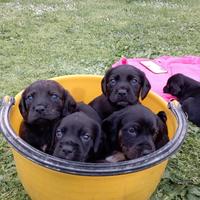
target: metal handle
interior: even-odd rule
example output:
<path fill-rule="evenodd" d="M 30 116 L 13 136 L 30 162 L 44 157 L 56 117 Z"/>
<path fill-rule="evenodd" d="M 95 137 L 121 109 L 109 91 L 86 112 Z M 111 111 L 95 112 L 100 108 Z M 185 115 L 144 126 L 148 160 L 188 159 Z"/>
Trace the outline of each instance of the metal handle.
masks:
<path fill-rule="evenodd" d="M 9 116 L 9 112 L 11 108 L 15 103 L 15 98 L 10 96 L 4 96 L 0 101 L 0 130 L 2 133 L 2 125 L 5 121 L 4 115 L 5 116 Z"/>
<path fill-rule="evenodd" d="M 188 116 L 187 113 L 185 113 L 182 109 L 181 105 L 177 100 L 173 99 L 169 101 L 168 104 L 168 108 L 174 113 L 176 118 L 177 118 L 177 121 L 179 119 L 178 114 L 179 113 L 184 114 L 184 116 L 186 119 L 187 120 L 188 120 Z"/>
<path fill-rule="evenodd" d="M 179 145 L 175 144 L 177 145 L 177 151 L 183 142 L 187 132 L 188 124 L 188 118 L 186 113 L 184 113 L 179 102 L 175 100 L 172 100 L 168 102 L 168 107 L 173 113 L 176 118 L 177 122 L 180 125 L 177 127 L 176 134 L 174 134 L 173 139 L 170 141 L 168 142 L 173 143 L 179 143 Z M 185 132 L 185 134 L 181 134 L 181 132 Z"/>
<path fill-rule="evenodd" d="M 0 113 L 3 109 L 7 108 L 10 109 L 12 106 L 13 105 L 15 104 L 15 98 L 11 96 L 4 96 L 0 101 L 0 105 L 1 103 L 0 108 Z"/>

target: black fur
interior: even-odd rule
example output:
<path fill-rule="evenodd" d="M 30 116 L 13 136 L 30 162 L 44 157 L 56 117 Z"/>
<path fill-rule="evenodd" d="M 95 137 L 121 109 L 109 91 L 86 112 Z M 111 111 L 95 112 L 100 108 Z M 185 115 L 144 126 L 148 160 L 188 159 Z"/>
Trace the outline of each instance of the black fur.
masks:
<path fill-rule="evenodd" d="M 38 80 L 30 85 L 30 86 L 26 88 L 22 94 L 21 99 L 19 105 L 19 109 L 24 120 L 21 125 L 19 133 L 20 137 L 28 143 L 39 150 L 46 152 L 50 143 L 52 139 L 52 131 L 55 123 L 64 116 L 65 116 L 75 111 L 76 107 L 76 103 L 71 95 L 59 84 L 55 81 L 51 80 Z"/>
<path fill-rule="evenodd" d="M 104 158 L 106 152 L 106 148 L 105 144 L 106 141 L 103 133 L 101 130 L 101 119 L 93 108 L 83 103 L 79 103 L 77 107 L 77 112 L 74 113 L 63 118 L 58 125 L 55 131 L 54 135 L 55 135 L 53 148 L 52 153 L 54 156 L 69 160 L 87 162 L 95 162 L 96 160 Z"/>
<path fill-rule="evenodd" d="M 103 121 L 102 128 L 106 133 L 109 140 L 110 148 L 111 146 L 110 152 L 117 151 L 122 151 L 127 159 L 134 159 L 148 154 L 160 148 L 169 141 L 167 128 L 166 123 L 166 118 L 167 120 L 166 114 L 162 111 L 158 113 L 158 115 L 154 114 L 151 110 L 140 104 L 138 104 L 133 106 L 129 106 L 119 111 L 115 112 Z"/>
<path fill-rule="evenodd" d="M 200 127 L 200 82 L 193 80 L 193 79 L 182 74 L 175 74 L 169 78 L 166 85 L 163 89 L 164 93 L 169 93 L 178 98 L 178 100 L 182 106 L 183 111 L 187 113 L 188 117 L 189 120 L 195 124 Z"/>
<path fill-rule="evenodd" d="M 102 91 L 103 94 L 97 97 L 92 101 L 88 104 L 90 105 L 97 111 L 102 119 L 106 118 L 107 117 L 115 111 L 119 110 L 129 105 L 133 105 L 138 103 L 139 102 L 139 98 L 144 99 L 148 93 L 151 87 L 150 83 L 149 82 L 144 73 L 140 70 L 130 65 L 122 65 L 115 68 L 110 68 L 106 73 L 101 83 Z"/>

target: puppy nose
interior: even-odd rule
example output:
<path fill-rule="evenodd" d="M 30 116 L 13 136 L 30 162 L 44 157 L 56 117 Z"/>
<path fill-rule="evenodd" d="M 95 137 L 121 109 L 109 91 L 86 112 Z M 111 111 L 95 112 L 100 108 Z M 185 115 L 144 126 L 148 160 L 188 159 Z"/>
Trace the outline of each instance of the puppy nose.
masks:
<path fill-rule="evenodd" d="M 74 152 L 71 150 L 63 149 L 63 151 L 62 149 L 63 153 L 67 154 L 65 155 L 71 154 Z"/>
<path fill-rule="evenodd" d="M 127 94 L 127 90 L 125 89 L 121 89 L 118 91 L 118 95 L 122 97 L 126 96 Z"/>
<path fill-rule="evenodd" d="M 72 154 L 73 153 L 73 149 L 72 146 L 65 146 L 62 150 L 62 152 L 66 154 L 67 155 Z"/>
<path fill-rule="evenodd" d="M 39 113 L 40 113 L 44 112 L 45 108 L 45 106 L 43 105 L 39 105 L 35 107 L 35 111 Z"/>

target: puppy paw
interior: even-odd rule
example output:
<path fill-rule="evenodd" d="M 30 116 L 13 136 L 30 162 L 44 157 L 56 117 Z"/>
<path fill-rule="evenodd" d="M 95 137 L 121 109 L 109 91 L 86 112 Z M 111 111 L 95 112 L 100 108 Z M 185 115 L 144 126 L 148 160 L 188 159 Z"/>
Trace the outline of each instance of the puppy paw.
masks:
<path fill-rule="evenodd" d="M 121 152 L 117 152 L 112 155 L 107 157 L 106 158 L 105 160 L 108 162 L 113 163 L 123 161 L 127 160 L 126 159 L 123 153 Z"/>
<path fill-rule="evenodd" d="M 47 147 L 46 143 L 45 145 L 41 146 L 41 150 L 44 152 L 46 152 L 47 148 Z"/>

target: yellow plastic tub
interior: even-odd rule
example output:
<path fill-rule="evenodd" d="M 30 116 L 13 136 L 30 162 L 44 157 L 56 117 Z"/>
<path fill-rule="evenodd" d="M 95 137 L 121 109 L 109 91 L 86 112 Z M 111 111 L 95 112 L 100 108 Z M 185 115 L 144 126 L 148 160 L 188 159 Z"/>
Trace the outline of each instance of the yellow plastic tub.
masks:
<path fill-rule="evenodd" d="M 18 135 L 19 128 L 22 118 L 18 108 L 21 92 L 14 98 L 10 97 L 5 97 L 2 102 L 0 113 L 0 124 L 1 130 L 12 148 L 18 174 L 21 181 L 26 191 L 33 200 L 144 200 L 149 199 L 156 188 L 159 182 L 167 164 L 167 160 L 181 145 L 185 137 L 187 126 L 186 118 L 179 105 L 172 103 L 167 104 L 164 100 L 151 91 L 142 103 L 151 109 L 156 113 L 163 109 L 167 114 L 168 119 L 167 122 L 169 132 L 170 142 L 160 149 L 146 156 L 133 160 L 116 163 L 102 163 L 98 164 L 77 162 L 64 160 L 48 155 L 35 149 L 22 140 Z M 101 94 L 101 89 L 100 84 L 102 77 L 90 75 L 76 75 L 72 76 L 65 76 L 53 78 L 67 88 L 77 101 L 83 101 L 87 103 L 95 97 Z"/>

